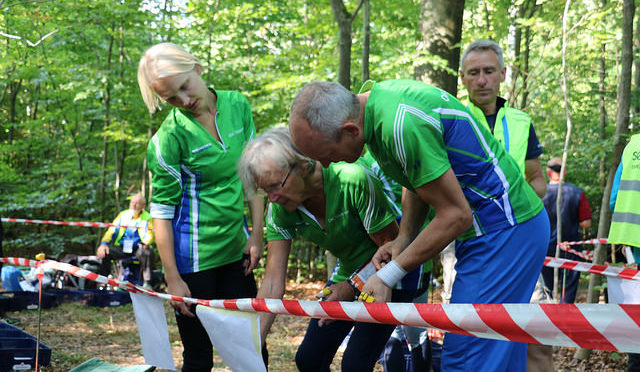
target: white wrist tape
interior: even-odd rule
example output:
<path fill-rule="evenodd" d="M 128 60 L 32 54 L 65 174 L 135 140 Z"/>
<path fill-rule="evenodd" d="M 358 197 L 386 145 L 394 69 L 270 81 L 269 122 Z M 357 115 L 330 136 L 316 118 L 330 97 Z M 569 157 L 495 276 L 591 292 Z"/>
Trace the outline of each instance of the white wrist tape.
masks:
<path fill-rule="evenodd" d="M 396 261 L 392 260 L 379 270 L 378 270 L 376 274 L 380 280 L 382 280 L 388 287 L 393 288 L 408 272 L 401 267 L 400 267 Z"/>

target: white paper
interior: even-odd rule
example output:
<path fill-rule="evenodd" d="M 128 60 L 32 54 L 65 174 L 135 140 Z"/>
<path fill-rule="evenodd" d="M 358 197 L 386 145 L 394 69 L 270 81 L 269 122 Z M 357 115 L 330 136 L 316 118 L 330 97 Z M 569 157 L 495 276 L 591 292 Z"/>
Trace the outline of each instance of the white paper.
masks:
<path fill-rule="evenodd" d="M 130 293 L 142 346 L 144 356 L 146 364 L 169 370 L 175 370 L 175 365 L 169 340 L 169 335 L 163 302 L 160 298 L 138 293 Z"/>
<path fill-rule="evenodd" d="M 226 365 L 234 371 L 241 372 L 267 372 L 262 358 L 261 350 L 259 318 L 257 313 L 253 313 L 220 309 L 216 309 L 198 305 L 196 309 L 197 315 L 207 332 L 213 345 L 222 358 Z"/>
<path fill-rule="evenodd" d="M 640 304 L 640 281 L 611 277 L 607 277 L 608 282 L 607 286 L 609 303 L 618 304 Z"/>

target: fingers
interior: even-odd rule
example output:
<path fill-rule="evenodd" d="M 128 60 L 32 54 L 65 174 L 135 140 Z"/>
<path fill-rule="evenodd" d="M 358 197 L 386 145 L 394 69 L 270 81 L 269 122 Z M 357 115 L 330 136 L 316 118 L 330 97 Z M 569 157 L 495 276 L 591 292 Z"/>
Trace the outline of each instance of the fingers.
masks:
<path fill-rule="evenodd" d="M 182 302 L 170 301 L 171 306 L 177 311 L 186 316 L 191 317 L 195 317 L 195 314 L 192 313 L 186 303 Z"/>

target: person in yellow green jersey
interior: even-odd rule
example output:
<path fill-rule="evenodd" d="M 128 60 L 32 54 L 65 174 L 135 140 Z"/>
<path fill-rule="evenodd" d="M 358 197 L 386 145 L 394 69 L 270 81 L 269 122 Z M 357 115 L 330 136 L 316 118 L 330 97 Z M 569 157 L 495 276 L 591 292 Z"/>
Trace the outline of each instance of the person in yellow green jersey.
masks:
<path fill-rule="evenodd" d="M 431 366 L 432 355 L 431 350 L 431 345 L 428 335 L 427 328 L 421 327 L 403 326 L 397 325 L 386 344 L 383 353 L 383 357 L 380 362 L 385 372 L 403 372 L 407 370 L 417 371 L 428 370 Z M 403 187 L 395 181 L 384 174 L 376 160 L 370 152 L 366 151 L 356 162 L 371 170 L 381 183 L 385 194 L 394 207 L 398 214 L 400 224 L 401 214 L 401 206 L 403 191 Z M 423 264 L 423 287 L 417 291 L 416 295 L 412 302 L 417 303 L 428 303 L 428 291 L 433 263 L 431 260 Z M 409 355 L 409 365 L 406 359 Z"/>
<path fill-rule="evenodd" d="M 249 236 L 245 221 L 243 188 L 237 173 L 237 163 L 245 145 L 256 134 L 250 104 L 240 92 L 229 90 L 215 90 L 208 87 L 202 77 L 203 67 L 200 61 L 181 47 L 171 43 L 159 43 L 146 50 L 140 59 L 138 71 L 138 81 L 143 99 L 151 114 L 160 108 L 160 102 L 166 102 L 172 107 L 162 124 L 148 144 L 147 159 L 152 176 L 153 193 L 150 202 L 150 212 L 153 217 L 157 248 L 164 268 L 167 291 L 171 295 L 204 299 L 255 298 L 257 288 L 253 272 L 263 254 L 263 198 L 257 197 L 248 200 L 253 230 Z M 195 306 L 176 301 L 169 302 L 176 311 L 176 319 L 183 346 L 183 371 L 210 371 L 213 367 L 213 348 L 207 333 L 195 314 Z M 266 350 L 262 352 L 266 362 Z"/>
<path fill-rule="evenodd" d="M 368 169 L 356 164 L 338 163 L 324 169 L 315 161 L 304 156 L 293 146 L 287 128 L 275 128 L 264 133 L 246 146 L 239 164 L 239 174 L 246 188 L 254 190 L 258 188 L 269 197 L 270 203 L 267 210 L 267 261 L 265 273 L 257 298 L 282 298 L 284 293 L 288 259 L 293 240 L 301 236 L 334 254 L 340 261 L 339 269 L 331 277 L 327 284 L 329 292 L 324 299 L 330 301 L 354 301 L 358 293 L 346 279 L 369 262 L 378 247 L 395 238 L 398 230 L 395 211 L 385 196 L 380 182 Z M 296 353 L 295 361 L 299 371 L 329 371 L 334 355 L 349 332 L 354 327 L 341 360 L 342 371 L 371 371 L 395 325 L 311 319 L 303 340 Z M 392 301 L 408 303 L 421 283 L 421 269 L 416 269 L 393 290 Z M 264 341 L 273 322 L 275 314 L 261 314 L 261 332 Z"/>
<path fill-rule="evenodd" d="M 468 94 L 468 107 L 472 113 L 484 127 L 489 129 L 496 139 L 504 146 L 506 151 L 513 157 L 529 183 L 540 198 L 544 197 L 546 193 L 546 182 L 539 157 L 543 152 L 529 115 L 522 111 L 508 106 L 506 100 L 499 96 L 501 83 L 505 81 L 506 71 L 502 48 L 492 40 L 478 40 L 471 43 L 463 52 L 461 62 L 460 76 Z M 528 352 L 528 358 L 529 368 L 535 370 L 544 370 L 552 368 L 552 348 L 547 345 L 529 345 Z M 442 252 L 443 275 L 444 281 L 443 292 L 447 298 L 451 289 L 448 278 L 455 277 L 453 249 L 449 247 Z M 551 242 L 550 246 L 555 247 L 555 242 Z"/>
<path fill-rule="evenodd" d="M 608 239 L 609 243 L 629 246 L 636 264 L 640 264 L 640 134 L 634 134 L 624 149 L 621 161 L 616 172 L 610 200 L 610 206 L 613 213 Z M 629 352 L 627 372 L 640 372 L 640 354 Z M 632 261 L 629 256 L 627 261 Z"/>
<path fill-rule="evenodd" d="M 390 300 L 391 288 L 410 271 L 434 257 L 452 241 L 456 240 L 457 272 L 450 303 L 528 303 L 541 270 L 549 237 L 549 221 L 541 200 L 527 183 L 514 160 L 486 128 L 478 123 L 469 110 L 454 97 L 441 89 L 414 80 L 390 80 L 375 83 L 369 91 L 355 95 L 335 82 L 312 82 L 303 87 L 294 100 L 290 112 L 290 130 L 293 143 L 302 153 L 328 167 L 331 163 L 340 161 L 355 162 L 366 144 L 384 173 L 407 189 L 402 205 L 402 221 L 397 239 L 379 248 L 373 259 L 379 269 L 364 285 L 363 293 L 374 296 L 379 303 Z M 443 371 L 524 371 L 526 367 L 526 345 L 520 343 L 485 339 L 451 333 L 446 333 L 440 365 Z M 432 207 L 436 215 L 426 227 L 422 229 L 426 216 Z"/>
<path fill-rule="evenodd" d="M 103 259 L 98 273 L 106 276 L 110 271 L 110 261 L 135 257 L 139 260 L 142 279 L 144 288 L 151 288 L 152 267 L 154 255 L 150 245 L 154 241 L 153 226 L 151 215 L 145 210 L 146 204 L 145 198 L 140 192 L 131 197 L 129 208 L 120 212 L 117 217 L 113 220 L 113 226 L 109 227 L 103 236 L 97 250 L 97 257 Z"/>

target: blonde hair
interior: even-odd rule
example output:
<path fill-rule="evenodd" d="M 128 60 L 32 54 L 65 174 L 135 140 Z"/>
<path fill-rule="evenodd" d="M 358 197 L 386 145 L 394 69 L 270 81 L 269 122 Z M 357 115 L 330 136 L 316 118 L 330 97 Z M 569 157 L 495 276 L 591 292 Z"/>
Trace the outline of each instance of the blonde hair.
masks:
<path fill-rule="evenodd" d="M 155 79 L 177 75 L 183 73 L 190 72 L 198 66 L 202 67 L 200 61 L 180 46 L 172 43 L 160 43 L 151 47 L 144 52 L 140 60 L 138 70 L 138 82 L 142 97 L 151 114 L 161 109 L 160 104 L 160 98 L 153 89 L 152 85 Z"/>

